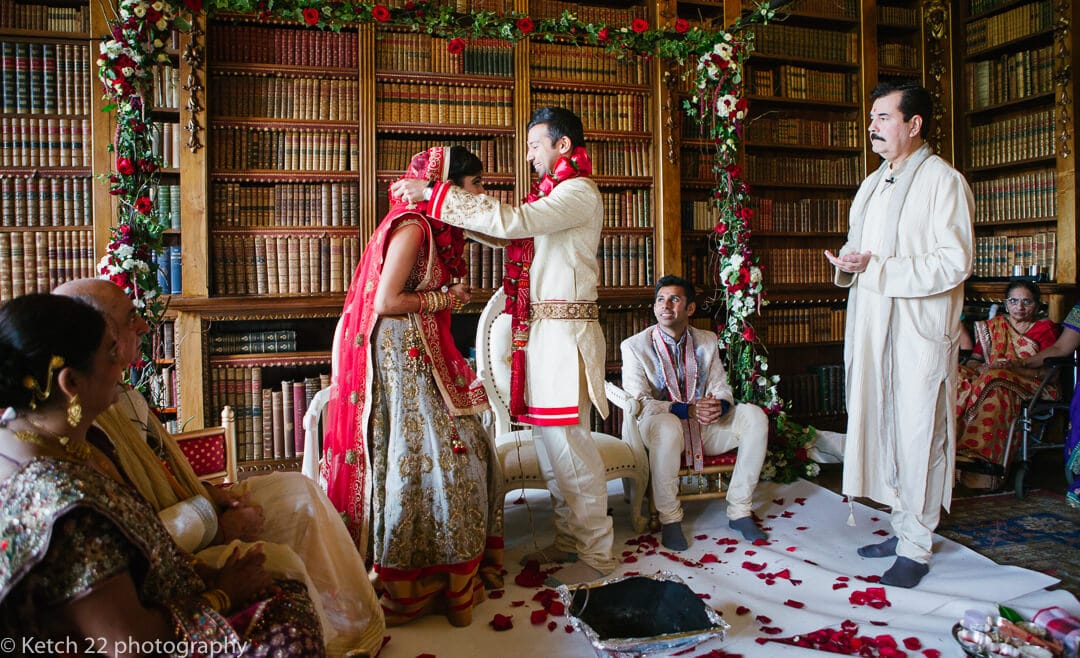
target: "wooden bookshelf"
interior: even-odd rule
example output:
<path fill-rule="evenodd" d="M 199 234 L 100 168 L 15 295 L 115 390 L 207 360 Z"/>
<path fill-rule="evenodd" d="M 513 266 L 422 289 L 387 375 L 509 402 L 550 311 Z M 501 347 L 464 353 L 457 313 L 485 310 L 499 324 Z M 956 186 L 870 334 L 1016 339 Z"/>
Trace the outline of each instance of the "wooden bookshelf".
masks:
<path fill-rule="evenodd" d="M 1005 2 L 998 0 L 966 0 L 959 3 L 953 38 L 964 48 L 956 63 L 958 130 L 963 137 L 957 160 L 976 197 L 976 236 L 975 273 L 967 288 L 968 299 L 1000 299 L 1009 278 L 1017 272 L 1030 276 L 1034 267 L 1052 318 L 1059 321 L 1075 299 L 1076 269 L 1075 121 L 1076 78 L 1065 73 L 1073 61 L 1071 31 L 1054 29 L 1078 18 L 1075 5 L 1036 0 Z"/>

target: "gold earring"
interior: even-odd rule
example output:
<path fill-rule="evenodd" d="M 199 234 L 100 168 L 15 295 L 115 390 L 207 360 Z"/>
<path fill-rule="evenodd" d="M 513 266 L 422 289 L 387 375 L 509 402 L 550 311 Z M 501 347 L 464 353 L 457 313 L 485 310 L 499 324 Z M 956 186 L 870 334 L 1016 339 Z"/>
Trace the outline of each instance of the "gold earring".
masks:
<path fill-rule="evenodd" d="M 78 426 L 82 419 L 82 408 L 77 395 L 74 395 L 68 403 L 67 414 L 67 423 L 73 428 Z"/>

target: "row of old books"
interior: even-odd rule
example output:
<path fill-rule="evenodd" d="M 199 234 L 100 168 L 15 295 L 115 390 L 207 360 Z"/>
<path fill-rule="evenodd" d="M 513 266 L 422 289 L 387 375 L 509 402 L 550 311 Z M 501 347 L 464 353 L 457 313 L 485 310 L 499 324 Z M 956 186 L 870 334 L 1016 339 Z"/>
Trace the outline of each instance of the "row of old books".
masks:
<path fill-rule="evenodd" d="M 974 55 L 1004 43 L 1049 30 L 1054 26 L 1053 5 L 1050 0 L 1039 0 L 1009 10 L 999 14 L 975 20 L 967 24 L 965 37 L 966 51 L 968 55 Z"/>
<path fill-rule="evenodd" d="M 799 415 L 809 414 L 816 415 L 836 415 L 846 413 L 845 392 L 845 373 L 843 364 L 814 366 L 808 373 L 784 374 L 779 384 L 780 397 L 786 401 L 793 412 Z"/>
<path fill-rule="evenodd" d="M 505 87 L 488 87 L 477 85 L 462 85 L 396 82 L 377 82 L 376 101 L 376 122 L 381 123 L 411 123 L 511 127 L 513 119 L 513 89 Z"/>
<path fill-rule="evenodd" d="M 230 63 L 274 64 L 305 67 L 336 68 L 355 69 L 358 65 L 359 42 L 357 32 L 344 30 L 337 32 L 301 28 L 271 27 L 242 24 L 213 24 L 207 41 L 210 61 L 226 66 Z"/>
<path fill-rule="evenodd" d="M 751 205 L 754 210 L 752 225 L 757 232 L 847 232 L 848 220 L 852 198 L 804 198 L 792 200 L 755 196 L 751 198 Z"/>
<path fill-rule="evenodd" d="M 975 199 L 975 223 L 999 222 L 1033 218 L 1055 218 L 1057 214 L 1057 175 L 1054 169 L 1047 168 L 1039 170 L 999 176 L 992 179 L 971 182 L 971 186 Z"/>
<path fill-rule="evenodd" d="M 93 236 L 91 231 L 83 230 L 67 230 L 0 232 L 0 299 L 6 300 L 28 293 L 48 293 L 61 283 L 73 279 L 94 276 L 95 266 Z"/>
<path fill-rule="evenodd" d="M 795 65 L 781 65 L 773 67 L 751 63 L 749 70 L 749 87 L 751 95 L 840 103 L 854 103 L 858 97 L 859 81 L 857 76 L 848 72 L 820 71 Z"/>
<path fill-rule="evenodd" d="M 178 169 L 180 165 L 180 157 L 182 145 L 183 130 L 178 123 L 164 122 L 150 122 L 151 150 L 152 154 L 158 158 L 162 167 Z"/>
<path fill-rule="evenodd" d="M 652 237 L 645 235 L 632 235 L 623 233 L 616 235 L 602 235 L 600 249 L 597 255 L 600 272 L 600 287 L 624 287 L 651 286 L 653 282 L 652 275 Z"/>
<path fill-rule="evenodd" d="M 152 333 L 152 353 L 155 359 L 170 360 L 175 358 L 175 325 L 173 321 L 163 321 Z"/>
<path fill-rule="evenodd" d="M 84 115 L 89 113 L 91 79 L 89 75 L 89 48 L 85 45 L 1 41 L 0 46 L 0 79 L 2 83 L 2 103 L 0 111 L 7 114 L 69 114 Z"/>
<path fill-rule="evenodd" d="M 690 281 L 701 290 L 714 286 L 717 258 L 714 252 L 705 245 L 698 244 L 696 249 L 691 250 L 684 247 L 682 255 L 682 276 Z"/>
<path fill-rule="evenodd" d="M 270 330 L 215 334 L 211 335 L 209 343 L 210 353 L 214 355 L 229 355 L 295 352 L 297 348 L 297 330 L 285 329 Z"/>
<path fill-rule="evenodd" d="M 680 166 L 682 178 L 686 180 L 710 180 L 714 177 L 715 158 L 711 145 L 707 147 L 681 149 L 680 155 Z"/>
<path fill-rule="evenodd" d="M 359 81 L 353 78 L 316 77 L 318 71 L 313 71 L 311 77 L 280 76 L 268 73 L 263 75 L 244 73 L 218 73 L 211 76 L 214 92 L 210 100 L 210 111 L 215 117 L 255 117 L 294 120 L 359 121 Z"/>
<path fill-rule="evenodd" d="M 602 48 L 585 46 L 575 47 L 564 44 L 551 44 L 533 41 L 530 45 L 530 72 L 533 80 L 546 80 L 633 85 L 647 85 L 647 66 L 641 57 L 626 57 Z"/>
<path fill-rule="evenodd" d="M 880 42 L 878 48 L 878 63 L 880 67 L 886 67 L 910 69 L 918 68 L 919 64 L 919 54 L 918 49 L 908 43 L 892 42 Z"/>
<path fill-rule="evenodd" d="M 970 158 L 972 167 L 995 166 L 1035 158 L 1053 157 L 1056 152 L 1055 107 L 1049 107 L 1041 110 L 1028 111 L 1004 118 L 996 118 L 987 124 L 971 126 Z"/>
<path fill-rule="evenodd" d="M 378 140 L 376 150 L 377 169 L 381 171 L 404 171 L 413 156 L 434 147 L 449 146 L 462 146 L 478 157 L 483 164 L 485 174 L 514 174 L 514 139 L 505 135 L 486 138 L 458 139 L 432 138 L 422 138 L 410 139 L 389 137 Z"/>
<path fill-rule="evenodd" d="M 1007 278 L 1017 273 L 1017 267 L 1022 275 L 1030 275 L 1032 265 L 1036 266 L 1041 276 L 1053 281 L 1056 277 L 1056 231 L 1040 231 L 1033 229 L 1023 234 L 1014 229 L 1011 234 L 999 235 L 976 236 L 974 269 L 973 276 L 980 278 Z"/>
<path fill-rule="evenodd" d="M 155 262 L 157 269 L 157 281 L 162 293 L 167 294 L 178 295 L 182 293 L 182 258 L 181 245 L 167 245 L 155 254 Z"/>
<path fill-rule="evenodd" d="M 767 284 L 809 284 L 828 283 L 833 280 L 834 268 L 829 264 L 820 248 L 773 248 L 756 252 Z"/>
<path fill-rule="evenodd" d="M 165 222 L 170 228 L 179 230 L 181 226 L 181 199 L 180 186 L 175 184 L 162 184 L 151 190 L 151 197 L 154 202 L 156 213 L 159 219 Z"/>
<path fill-rule="evenodd" d="M 1051 45 L 1042 48 L 1002 54 L 995 58 L 966 63 L 964 75 L 968 108 L 977 109 L 1052 92 L 1054 83 L 1053 52 Z"/>
<path fill-rule="evenodd" d="M 854 20 L 858 18 L 859 4 L 856 0 L 801 0 L 794 8 L 797 12 L 826 17 Z M 748 3 L 751 10 L 757 5 L 753 0 L 744 0 L 744 6 Z"/>
<path fill-rule="evenodd" d="M 213 291 L 215 295 L 305 295 L 345 292 L 360 257 L 360 241 L 358 237 L 335 235 L 241 235 L 214 233 L 211 239 L 211 250 L 213 265 Z"/>
<path fill-rule="evenodd" d="M 603 309 L 600 318 L 600 323 L 606 343 L 606 361 L 611 362 L 621 363 L 621 345 L 622 341 L 647 328 L 655 322 L 655 317 L 648 307 L 635 309 Z"/>
<path fill-rule="evenodd" d="M 471 241 L 466 244 L 466 251 L 469 268 L 466 281 L 471 288 L 489 290 L 493 289 L 501 285 L 504 274 L 504 250 L 500 248 L 495 248 Z"/>
<path fill-rule="evenodd" d="M 49 31 L 75 33 L 84 35 L 90 32 L 90 11 L 88 6 L 62 6 L 25 4 L 14 0 L 0 0 L 0 27 L 24 30 Z"/>
<path fill-rule="evenodd" d="M 877 21 L 879 25 L 895 27 L 915 28 L 919 27 L 919 21 L 920 17 L 915 7 L 910 7 L 886 5 L 878 4 L 876 7 L 878 16 Z"/>
<path fill-rule="evenodd" d="M 285 459 L 297 457 L 303 453 L 304 439 L 303 417 L 315 394 L 329 384 L 329 374 L 309 377 L 297 381 L 287 380 L 272 388 L 267 386 L 263 379 L 265 368 L 258 366 L 239 367 L 215 366 L 211 368 L 211 409 L 220 409 L 226 405 L 233 407 L 236 423 L 238 462 L 268 459 Z"/>
<path fill-rule="evenodd" d="M 718 210 L 712 201 L 699 201 L 683 200 L 681 204 L 681 224 L 683 229 L 701 231 L 712 231 L 719 220 Z"/>
<path fill-rule="evenodd" d="M 846 32 L 825 30 L 770 23 L 755 29 L 755 52 L 767 55 L 853 64 L 857 64 L 859 60 L 859 35 L 856 31 Z"/>
<path fill-rule="evenodd" d="M 561 17 L 564 12 L 569 12 L 579 20 L 585 23 L 602 24 L 616 26 L 630 26 L 633 20 L 638 18 L 647 20 L 649 16 L 649 7 L 644 3 L 616 3 L 604 5 L 588 5 L 575 2 L 565 2 L 558 0 L 530 0 L 529 5 L 529 15 L 534 19 L 556 19 Z"/>
<path fill-rule="evenodd" d="M 598 176 L 615 176 L 652 177 L 651 143 L 642 141 L 596 141 L 586 140 L 586 148 L 593 165 L 593 175 Z"/>
<path fill-rule="evenodd" d="M 181 88 L 179 70 L 176 66 L 161 64 L 152 68 L 153 80 L 151 95 L 153 107 L 163 109 L 179 109 L 181 104 Z"/>
<path fill-rule="evenodd" d="M 808 157 L 794 156 L 782 158 L 767 157 L 750 154 L 746 158 L 746 170 L 748 179 L 753 183 L 847 186 L 857 186 L 861 181 L 859 156 Z"/>
<path fill-rule="evenodd" d="M 159 410 L 176 408 L 179 398 L 179 378 L 174 364 L 161 365 L 149 380 L 149 399 L 151 407 Z"/>
<path fill-rule="evenodd" d="M 269 128 L 265 129 L 237 128 L 216 125 L 211 130 L 211 138 L 215 146 L 210 155 L 212 169 L 219 171 L 248 169 L 286 171 L 329 171 L 338 172 L 359 170 L 359 138 L 346 130 L 290 129 Z"/>
<path fill-rule="evenodd" d="M 603 224 L 604 228 L 648 228 L 653 226 L 652 215 L 651 189 L 644 189 L 630 188 L 616 191 L 602 190 L 600 194 L 603 200 L 604 220 Z"/>
<path fill-rule="evenodd" d="M 846 308 L 812 307 L 778 307 L 771 305 L 762 314 L 763 321 L 756 325 L 757 333 L 763 342 L 774 344 L 816 343 L 843 340 L 846 317 Z"/>
<path fill-rule="evenodd" d="M 91 225 L 92 186 L 94 181 L 89 177 L 35 176 L 2 176 L 0 180 L 0 227 L 36 227 L 87 226 Z"/>
<path fill-rule="evenodd" d="M 596 91 L 587 94 L 534 90 L 531 95 L 532 109 L 547 106 L 560 106 L 571 110 L 581 118 L 586 132 L 591 131 L 607 131 L 648 132 L 651 126 L 651 109 L 642 94 L 628 93 L 604 93 Z"/>
<path fill-rule="evenodd" d="M 858 120 L 842 115 L 827 115 L 814 118 L 802 117 L 771 117 L 765 114 L 748 123 L 746 138 L 755 145 L 779 144 L 809 147 L 818 146 L 849 147 L 859 147 L 862 136 L 862 128 Z"/>
<path fill-rule="evenodd" d="M 447 41 L 424 33 L 379 32 L 375 55 L 376 70 L 382 72 L 425 72 L 445 74 L 510 77 L 514 75 L 514 54 L 510 42 L 489 38 L 469 38 L 460 52 L 450 52 Z"/>
<path fill-rule="evenodd" d="M 272 227 L 359 226 L 358 182 L 352 181 L 337 182 L 256 184 L 252 183 L 216 182 L 212 187 L 211 223 L 214 228 L 256 227 Z"/>
<path fill-rule="evenodd" d="M 0 117 L 0 166 L 11 167 L 90 167 L 92 153 L 91 128 L 89 119 L 34 118 L 23 116 L 19 117 Z"/>

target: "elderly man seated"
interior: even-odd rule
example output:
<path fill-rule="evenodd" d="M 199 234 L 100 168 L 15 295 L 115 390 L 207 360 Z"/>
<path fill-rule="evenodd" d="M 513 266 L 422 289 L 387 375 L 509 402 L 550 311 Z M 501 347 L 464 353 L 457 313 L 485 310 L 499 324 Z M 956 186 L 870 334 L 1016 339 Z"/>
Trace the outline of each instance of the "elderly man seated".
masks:
<path fill-rule="evenodd" d="M 385 626 L 383 614 L 366 573 L 365 565 L 338 514 L 315 483 L 299 473 L 278 473 L 250 478 L 229 490 L 200 483 L 176 442 L 152 413 L 142 395 L 125 386 L 117 403 L 97 417 L 96 424 L 108 439 L 98 446 L 111 457 L 130 484 L 153 506 L 179 546 L 213 569 L 224 566 L 236 542 L 259 542 L 266 557 L 266 571 L 305 582 L 321 618 L 328 655 L 364 654 L 375 655 L 381 647 Z M 117 334 L 119 357 L 128 363 L 137 359 L 141 339 L 150 329 L 125 292 L 108 280 L 83 279 L 65 283 L 54 290 L 54 294 L 77 298 L 93 306 L 104 315 Z"/>
<path fill-rule="evenodd" d="M 653 309 L 657 323 L 622 342 L 622 385 L 627 392 L 641 401 L 640 429 L 650 460 L 653 499 L 662 525 L 662 544 L 673 551 L 689 548 L 681 524 L 683 513 L 677 497 L 679 486 L 678 474 L 685 447 L 689 463 L 740 448 L 727 494 L 729 526 L 739 531 L 748 542 L 768 538 L 751 517 L 752 497 L 766 453 L 768 426 L 767 417 L 760 407 L 750 404 L 734 404 L 732 390 L 720 358 L 716 333 L 688 326 L 696 307 L 694 285 L 681 277 L 666 275 L 656 283 Z"/>

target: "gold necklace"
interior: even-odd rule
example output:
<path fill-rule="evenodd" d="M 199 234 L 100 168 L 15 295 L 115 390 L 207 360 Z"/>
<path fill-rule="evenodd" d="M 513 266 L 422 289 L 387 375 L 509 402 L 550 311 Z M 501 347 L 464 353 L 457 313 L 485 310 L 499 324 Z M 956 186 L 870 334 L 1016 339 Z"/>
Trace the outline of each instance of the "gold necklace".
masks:
<path fill-rule="evenodd" d="M 86 461 L 91 455 L 91 445 L 84 439 L 73 440 L 67 436 L 61 436 L 42 427 L 26 416 L 22 417 L 35 431 L 14 431 L 15 436 L 22 441 L 45 448 L 56 447 L 46 439 L 51 439 L 61 446 L 66 454 L 80 461 Z"/>

